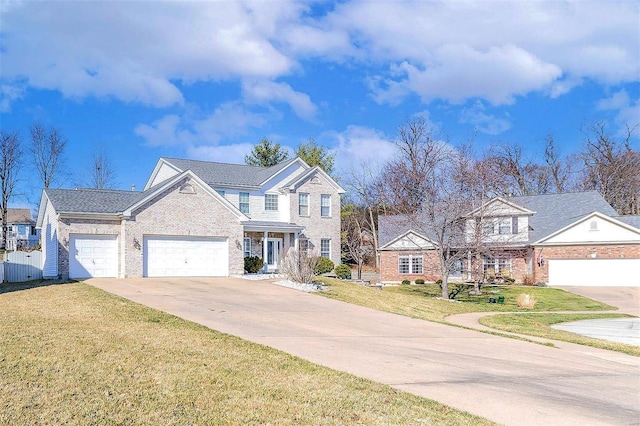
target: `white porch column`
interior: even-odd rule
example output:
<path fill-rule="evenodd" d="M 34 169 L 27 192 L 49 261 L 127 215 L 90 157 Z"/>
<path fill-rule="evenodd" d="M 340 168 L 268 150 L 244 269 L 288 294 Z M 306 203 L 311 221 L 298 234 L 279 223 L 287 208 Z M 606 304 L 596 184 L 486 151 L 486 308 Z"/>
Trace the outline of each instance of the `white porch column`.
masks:
<path fill-rule="evenodd" d="M 294 249 L 299 252 L 300 247 L 299 246 L 299 232 L 295 232 L 294 237 Z"/>
<path fill-rule="evenodd" d="M 468 269 L 467 272 L 467 281 L 471 281 L 472 279 L 472 258 L 471 251 L 468 251 L 467 258 Z"/>
<path fill-rule="evenodd" d="M 268 232 L 264 230 L 263 237 L 263 260 L 264 264 L 263 268 L 263 272 L 266 273 L 268 272 L 268 267 L 267 263 L 268 257 Z"/>

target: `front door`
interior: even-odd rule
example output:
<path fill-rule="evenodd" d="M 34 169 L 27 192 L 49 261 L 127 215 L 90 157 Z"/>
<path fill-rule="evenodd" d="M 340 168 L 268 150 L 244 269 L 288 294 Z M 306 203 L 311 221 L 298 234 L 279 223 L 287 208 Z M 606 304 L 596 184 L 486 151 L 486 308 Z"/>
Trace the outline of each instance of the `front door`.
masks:
<path fill-rule="evenodd" d="M 281 251 L 283 240 L 278 238 L 269 238 L 267 241 L 267 270 L 270 272 L 275 272 L 278 267 L 279 258 Z"/>

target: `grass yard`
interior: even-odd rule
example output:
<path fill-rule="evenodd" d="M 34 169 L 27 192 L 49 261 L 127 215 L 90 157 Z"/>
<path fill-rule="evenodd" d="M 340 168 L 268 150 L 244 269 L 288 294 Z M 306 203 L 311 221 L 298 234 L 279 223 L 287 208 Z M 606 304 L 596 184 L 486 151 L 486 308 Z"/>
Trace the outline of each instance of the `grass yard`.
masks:
<path fill-rule="evenodd" d="M 527 314 L 522 314 L 502 314 L 487 316 L 480 319 L 480 323 L 486 326 L 500 330 L 554 339 L 605 349 L 613 350 L 636 356 L 640 356 L 640 347 L 632 345 L 601 340 L 582 336 L 562 330 L 557 330 L 551 327 L 551 325 L 563 322 L 593 319 L 629 317 L 629 315 L 613 314 L 555 314 L 551 313 Z"/>
<path fill-rule="evenodd" d="M 537 287 L 506 286 L 494 287 L 485 286 L 481 289 L 487 294 L 480 296 L 471 296 L 462 293 L 453 301 L 437 299 L 440 294 L 439 285 L 386 286 L 381 290 L 362 286 L 345 281 L 324 277 L 319 279 L 330 288 L 328 292 L 317 293 L 324 296 L 380 310 L 427 320 L 442 322 L 446 316 L 457 314 L 475 312 L 487 312 L 502 311 L 507 312 L 552 311 L 613 310 L 615 307 L 558 289 Z M 531 310 L 519 308 L 516 302 L 516 297 L 522 293 L 527 293 L 535 297 L 537 301 L 535 308 Z M 489 303 L 489 297 L 504 296 L 505 300 L 503 304 Z"/>
<path fill-rule="evenodd" d="M 384 424 L 483 425 L 493 423 L 432 401 L 395 390 L 390 387 L 316 365 L 276 350 L 239 339 L 114 296 L 82 283 L 27 288 L 0 286 L 0 424 L 139 424 L 162 425 L 203 424 Z"/>
<path fill-rule="evenodd" d="M 476 312 L 503 312 L 584 311 L 615 310 L 615 307 L 559 289 L 539 287 L 505 286 L 494 287 L 486 286 L 481 289 L 486 293 L 481 296 L 471 296 L 461 293 L 454 302 L 436 298 L 440 295 L 440 286 L 433 285 L 389 286 L 380 290 L 336 279 L 322 277 L 318 279 L 326 285 L 330 291 L 315 293 L 323 296 L 379 310 L 430 321 L 443 322 L 448 315 Z M 499 315 L 483 317 L 480 323 L 499 330 L 564 341 L 618 351 L 633 355 L 640 355 L 637 347 L 631 345 L 619 344 L 581 336 L 568 332 L 552 329 L 549 324 L 574 320 L 578 314 L 519 314 Z M 517 306 L 516 299 L 520 293 L 527 293 L 535 297 L 537 301 L 534 309 L 524 309 Z M 610 314 L 591 314 L 588 319 L 624 317 L 629 315 L 612 313 Z M 496 297 L 501 295 L 506 299 L 503 304 L 489 303 L 489 297 Z M 526 318 L 532 318 L 526 325 L 521 325 Z"/>

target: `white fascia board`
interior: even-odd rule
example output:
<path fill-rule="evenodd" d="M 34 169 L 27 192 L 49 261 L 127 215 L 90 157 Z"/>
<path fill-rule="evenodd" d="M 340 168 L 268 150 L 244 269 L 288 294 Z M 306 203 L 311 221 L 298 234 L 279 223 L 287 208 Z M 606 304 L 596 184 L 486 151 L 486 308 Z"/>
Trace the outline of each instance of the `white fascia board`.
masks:
<path fill-rule="evenodd" d="M 41 198 L 38 210 L 38 214 L 36 222 L 36 229 L 41 229 L 43 224 L 44 216 L 49 199 L 47 195 L 46 196 L 46 191 L 44 188 L 42 191 Z"/>
<path fill-rule="evenodd" d="M 295 178 L 284 186 L 283 189 L 292 192 L 296 190 L 298 186 L 302 184 L 304 180 L 316 173 L 320 174 L 339 194 L 344 194 L 346 191 L 329 175 L 321 168 L 318 166 L 314 166 L 314 167 L 306 171 Z"/>
<path fill-rule="evenodd" d="M 122 216 L 127 217 L 132 215 L 133 211 L 155 197 L 181 180 L 187 177 L 194 181 L 204 190 L 219 202 L 240 220 L 249 220 L 249 217 L 244 214 L 224 197 L 219 194 L 216 190 L 206 183 L 203 180 L 190 170 L 187 170 L 175 176 L 152 188 L 147 195 L 123 211 Z"/>
<path fill-rule="evenodd" d="M 387 243 L 378 249 L 381 250 L 385 249 L 389 246 L 401 240 L 410 234 L 412 234 L 423 239 L 433 245 L 434 247 L 438 246 L 438 244 L 429 238 L 421 234 L 410 229 Z M 424 248 L 418 247 L 418 249 L 426 249 Z M 398 250 L 397 248 L 393 248 L 393 250 Z"/>
<path fill-rule="evenodd" d="M 637 234 L 640 235 L 640 229 L 634 227 L 609 216 L 596 211 L 594 211 L 562 228 L 530 244 L 535 246 L 544 245 L 555 245 L 557 244 L 549 243 L 545 244 L 545 241 L 554 237 L 579 224 L 591 219 L 591 218 L 596 217 L 617 225 Z M 623 242 L 619 242 L 612 241 L 611 244 L 623 244 Z M 570 243 L 559 243 L 556 245 L 567 245 Z M 634 243 L 628 241 L 625 244 Z M 585 243 L 575 243 L 584 245 Z M 601 245 L 601 242 L 597 243 Z"/>
<path fill-rule="evenodd" d="M 299 163 L 299 165 L 306 169 L 310 168 L 311 167 L 305 163 L 301 158 L 297 157 L 296 158 L 289 162 L 286 166 L 282 168 L 277 172 L 267 178 L 267 179 L 260 183 L 261 187 L 265 185 L 272 180 L 282 173 L 293 164 L 295 163 Z"/>
<path fill-rule="evenodd" d="M 527 215 L 531 215 L 535 214 L 535 212 L 507 200 L 501 197 L 495 197 L 490 200 L 479 207 L 473 210 L 466 215 L 466 217 L 471 217 L 475 216 L 479 213 L 484 211 L 489 206 L 494 203 L 500 202 L 509 206 Z M 497 216 L 495 215 L 487 214 L 490 216 Z"/>
<path fill-rule="evenodd" d="M 156 177 L 162 165 L 167 165 L 175 170 L 179 173 L 183 172 L 183 171 L 168 161 L 164 158 L 160 158 L 156 164 L 152 172 L 145 185 L 143 192 L 151 188 L 151 184 Z"/>

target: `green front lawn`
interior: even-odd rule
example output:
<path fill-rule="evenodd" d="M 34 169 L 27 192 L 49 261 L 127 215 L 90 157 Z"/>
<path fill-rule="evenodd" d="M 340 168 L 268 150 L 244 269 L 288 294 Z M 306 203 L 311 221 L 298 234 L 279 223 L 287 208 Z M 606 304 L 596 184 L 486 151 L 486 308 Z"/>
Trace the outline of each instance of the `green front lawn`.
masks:
<path fill-rule="evenodd" d="M 319 293 L 324 296 L 380 310 L 422 319 L 442 322 L 446 316 L 457 314 L 475 312 L 488 312 L 501 311 L 508 312 L 519 311 L 528 312 L 529 310 L 517 307 L 516 299 L 519 294 L 526 293 L 532 295 L 537 301 L 534 311 L 552 311 L 613 310 L 615 307 L 558 289 L 535 287 L 512 286 L 486 287 L 481 288 L 486 294 L 479 296 L 469 296 L 468 292 L 462 293 L 453 301 L 439 299 L 440 293 L 440 286 L 434 285 L 388 286 L 380 290 L 363 286 L 340 280 L 323 277 L 318 279 L 328 286 L 330 291 Z M 503 304 L 489 303 L 489 298 L 496 298 L 503 295 L 505 299 Z"/>
<path fill-rule="evenodd" d="M 163 425 L 206 424 L 377 424 L 489 425 L 489 421 L 389 387 L 320 366 L 265 346 L 251 343 L 131 302 L 82 283 L 36 287 L 0 285 L 0 424 L 61 424 L 74 425 L 97 424 L 134 424 Z"/>
<path fill-rule="evenodd" d="M 322 277 L 318 279 L 328 287 L 328 291 L 316 293 L 322 296 L 384 311 L 430 321 L 445 322 L 445 318 L 450 315 L 477 312 L 504 312 L 585 311 L 614 310 L 615 307 L 559 289 L 539 287 L 512 286 L 482 287 L 484 294 L 480 296 L 469 296 L 468 292 L 462 293 L 453 301 L 440 299 L 440 286 L 433 285 L 387 286 L 381 290 L 331 278 Z M 630 345 L 618 344 L 587 338 L 570 333 L 552 329 L 548 324 L 560 322 L 573 321 L 577 314 L 559 314 L 521 314 L 489 316 L 480 319 L 482 324 L 499 330 L 570 342 L 619 351 L 633 355 L 640 355 L 638 348 Z M 537 301 L 534 310 L 525 309 L 517 307 L 516 298 L 523 293 L 531 294 Z M 591 314 L 588 318 L 602 318 L 625 317 L 629 315 L 613 313 L 609 314 Z M 496 298 L 504 295 L 504 304 L 489 303 L 489 298 Z M 517 325 L 529 317 L 533 319 L 524 326 Z"/>
<path fill-rule="evenodd" d="M 601 340 L 578 335 L 567 331 L 554 329 L 551 325 L 565 322 L 595 319 L 629 317 L 629 315 L 613 314 L 564 314 L 542 313 L 522 314 L 501 314 L 488 316 L 481 318 L 479 322 L 486 326 L 500 330 L 559 340 L 605 349 L 613 350 L 636 356 L 640 356 L 640 347 L 632 345 Z"/>

